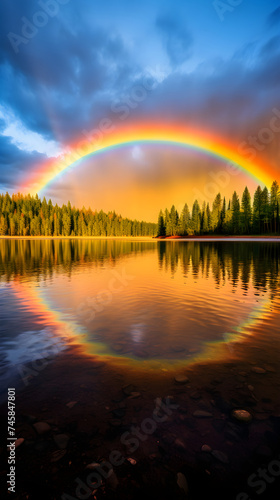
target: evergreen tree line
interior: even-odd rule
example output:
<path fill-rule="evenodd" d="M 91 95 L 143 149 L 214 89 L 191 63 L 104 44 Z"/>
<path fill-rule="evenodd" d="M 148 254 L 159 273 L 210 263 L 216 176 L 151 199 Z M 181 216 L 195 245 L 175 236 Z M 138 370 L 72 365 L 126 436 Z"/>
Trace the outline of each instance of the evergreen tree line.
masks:
<path fill-rule="evenodd" d="M 72 207 L 70 202 L 62 207 L 53 204 L 51 200 L 47 202 L 45 198 L 41 201 L 37 194 L 35 197 L 28 195 L 16 194 L 10 195 L 8 193 L 0 195 L 0 235 L 21 236 L 136 236 L 156 236 L 157 224 L 123 218 L 114 212 L 104 213 L 102 210 L 98 212 L 83 208 L 79 209 Z"/>
<path fill-rule="evenodd" d="M 204 201 L 201 207 L 196 199 L 191 210 L 186 202 L 180 215 L 173 204 L 170 210 L 160 211 L 158 219 L 158 225 L 157 236 L 173 236 L 177 235 L 184 236 L 190 235 L 219 234 L 245 235 L 254 234 L 270 234 L 279 233 L 280 229 L 279 207 L 280 205 L 280 190 L 277 181 L 274 181 L 269 192 L 267 186 L 262 189 L 259 185 L 255 192 L 253 199 L 247 187 L 246 186 L 240 200 L 235 190 L 232 197 L 228 202 L 218 193 L 213 202 L 212 206 Z"/>

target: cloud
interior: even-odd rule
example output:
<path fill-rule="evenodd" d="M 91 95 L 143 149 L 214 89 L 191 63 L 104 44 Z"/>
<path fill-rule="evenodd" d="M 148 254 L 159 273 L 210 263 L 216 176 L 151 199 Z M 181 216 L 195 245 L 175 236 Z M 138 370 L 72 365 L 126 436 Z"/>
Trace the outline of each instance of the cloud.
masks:
<path fill-rule="evenodd" d="M 36 172 L 38 168 L 38 165 L 42 165 L 47 159 L 45 155 L 35 152 L 31 152 L 23 151 L 13 144 L 10 137 L 0 136 L 0 192 L 4 192 L 8 190 L 11 192 L 17 192 L 25 184 L 28 177 L 32 172 Z"/>
<path fill-rule="evenodd" d="M 175 67 L 183 63 L 190 58 L 191 54 L 192 42 L 192 37 L 186 27 L 179 22 L 176 18 L 168 16 L 159 16 L 156 21 L 156 25 L 161 35 L 164 47 L 166 51 L 169 58 L 170 64 Z"/>
<path fill-rule="evenodd" d="M 280 6 L 279 6 L 269 15 L 268 20 L 268 25 L 271 27 L 273 27 L 279 24 L 280 22 Z"/>
<path fill-rule="evenodd" d="M 27 44 L 21 44 L 19 54 L 15 53 L 7 37 L 10 31 L 21 34 L 22 30 L 22 17 L 32 20 L 39 8 L 37 0 L 14 0 L 1 6 L 0 29 L 3 34 L 0 47 L 1 99 L 3 108 L 11 114 L 13 123 L 7 126 L 7 115 L 1 125 L 3 134 L 11 136 L 3 138 L 2 164 L 0 178 L 17 187 L 19 179 L 28 178 L 27 172 L 34 172 L 36 163 L 44 161 L 46 157 L 66 148 L 74 141 L 85 140 L 83 130 L 92 131 L 103 118 L 110 118 L 116 127 L 121 124 L 120 115 L 112 110 L 112 103 L 122 104 L 132 96 L 135 88 L 141 86 L 148 66 L 155 75 L 157 84 L 140 103 L 133 101 L 127 120 L 132 126 L 134 121 L 179 123 L 215 132 L 238 142 L 259 127 L 264 126 L 273 107 L 280 106 L 279 97 L 280 66 L 279 56 L 280 38 L 272 28 L 267 29 L 260 40 L 257 36 L 248 43 L 248 37 L 237 37 L 234 29 L 234 42 L 229 38 L 233 52 L 223 52 L 223 44 L 218 46 L 214 56 L 209 56 L 206 50 L 207 38 L 201 31 L 201 13 L 192 26 L 192 35 L 185 25 L 178 10 L 170 16 L 157 14 L 163 6 L 155 1 L 149 20 L 131 14 L 128 2 L 124 1 L 118 7 L 109 0 L 106 6 L 88 0 L 84 0 L 82 9 L 78 2 L 69 1 L 65 6 L 61 5 L 58 15 L 50 19 Z M 280 7 L 269 15 L 271 25 L 276 26 L 280 18 Z M 143 0 L 143 13 L 150 2 Z M 120 17 L 114 20 L 110 10 Z M 186 70 L 186 60 L 192 69 Z M 189 7 L 188 12 L 191 19 L 192 11 Z"/>

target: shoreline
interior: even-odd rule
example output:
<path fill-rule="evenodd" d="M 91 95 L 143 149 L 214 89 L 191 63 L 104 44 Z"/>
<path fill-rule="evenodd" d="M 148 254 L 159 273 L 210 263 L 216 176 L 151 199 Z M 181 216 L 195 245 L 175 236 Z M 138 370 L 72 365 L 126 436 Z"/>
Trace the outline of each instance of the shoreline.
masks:
<path fill-rule="evenodd" d="M 139 241 L 213 241 L 259 241 L 280 242 L 280 235 L 270 236 L 262 236 L 230 235 L 221 236 L 219 235 L 201 235 L 186 237 L 177 236 L 165 237 L 139 236 L 17 236 L 1 235 L 0 240 L 121 240 L 132 241 L 130 240 Z"/>

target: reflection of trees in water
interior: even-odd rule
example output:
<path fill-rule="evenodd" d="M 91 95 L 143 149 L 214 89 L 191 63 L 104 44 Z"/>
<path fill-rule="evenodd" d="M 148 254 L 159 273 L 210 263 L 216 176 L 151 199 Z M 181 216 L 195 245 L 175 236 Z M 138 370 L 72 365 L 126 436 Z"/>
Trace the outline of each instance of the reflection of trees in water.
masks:
<path fill-rule="evenodd" d="M 182 273 L 186 276 L 191 272 L 194 278 L 201 276 L 207 279 L 211 273 L 218 287 L 227 279 L 235 289 L 240 282 L 245 294 L 251 283 L 257 291 L 263 292 L 268 290 L 272 291 L 272 297 L 279 287 L 279 270 L 280 248 L 279 243 L 258 242 L 165 242 L 163 241 L 158 243 L 158 253 L 159 265 L 161 269 L 170 270 L 173 275 L 180 266 Z"/>
<path fill-rule="evenodd" d="M 156 243 L 150 242 L 115 240 L 90 240 L 82 239 L 72 240 L 68 239 L 64 240 L 10 240 L 0 240 L 0 279 L 4 279 L 8 281 L 16 276 L 22 276 L 27 275 L 39 278 L 51 276 L 54 271 L 71 274 L 72 270 L 79 265 L 90 266 L 99 266 L 103 264 L 108 264 L 112 265 L 129 254 L 136 254 L 154 250 Z"/>

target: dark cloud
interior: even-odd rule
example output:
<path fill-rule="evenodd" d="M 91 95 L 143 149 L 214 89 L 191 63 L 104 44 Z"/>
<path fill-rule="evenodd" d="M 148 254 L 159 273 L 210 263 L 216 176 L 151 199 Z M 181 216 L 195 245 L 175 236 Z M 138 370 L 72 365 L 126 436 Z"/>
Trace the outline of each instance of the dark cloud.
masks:
<path fill-rule="evenodd" d="M 156 21 L 156 25 L 161 34 L 164 46 L 172 66 L 177 66 L 181 64 L 186 61 L 190 57 L 191 53 L 192 43 L 192 37 L 186 27 L 181 24 L 176 18 L 168 16 L 160 16 Z"/>
<path fill-rule="evenodd" d="M 11 191 L 18 191 L 30 174 L 38 169 L 38 166 L 42 164 L 47 159 L 45 155 L 35 152 L 28 152 L 21 150 L 12 143 L 10 137 L 4 136 L 0 136 L 0 192 L 4 190 L 11 189 Z"/>
<path fill-rule="evenodd" d="M 47 23 L 25 44 L 19 45 L 19 53 L 15 53 L 7 35 L 11 32 L 22 35 L 23 17 L 33 22 L 34 15 L 39 9 L 38 0 L 2 2 L 0 19 L 1 43 L 0 47 L 1 93 L 2 108 L 12 111 L 14 115 L 27 129 L 41 134 L 44 139 L 57 141 L 62 148 L 75 140 L 84 139 L 83 130 L 91 131 L 104 118 L 110 117 L 115 125 L 121 124 L 120 115 L 112 110 L 112 103 L 121 104 L 133 93 L 133 89 L 142 85 L 146 69 L 146 54 L 138 44 L 130 24 L 115 23 L 110 15 L 113 4 L 110 0 L 106 5 L 84 0 L 82 9 L 79 3 L 72 0 L 60 7 L 58 15 L 49 18 Z M 166 64 L 166 54 L 170 63 L 171 72 L 147 94 L 145 99 L 129 109 L 128 121 L 143 119 L 151 121 L 179 122 L 228 135 L 232 139 L 241 138 L 250 130 L 265 124 L 273 107 L 279 106 L 280 61 L 279 57 L 280 37 L 267 31 L 263 42 L 257 39 L 245 44 L 236 37 L 234 56 L 218 52 L 219 56 L 207 58 L 202 50 L 195 65 L 192 60 L 192 70 L 188 73 L 182 71 L 183 63 L 193 58 L 202 33 L 192 30 L 192 36 L 178 14 L 160 15 L 153 13 L 151 31 L 152 43 L 150 51 L 156 64 L 160 56 L 159 66 Z M 27 173 L 35 171 L 37 165 L 47 158 L 43 155 L 21 151 L 4 136 L 1 140 L 0 179 L 2 185 L 17 186 Z M 280 7 L 273 11 L 269 17 L 270 26 L 276 26 L 280 19 Z M 123 16 L 129 7 L 129 2 L 122 2 Z M 106 12 L 102 23 L 98 12 L 103 8 Z M 0 130 L 5 130 L 3 120 L 0 124 Z M 163 60 L 161 46 L 165 49 Z"/>
<path fill-rule="evenodd" d="M 280 6 L 279 6 L 269 15 L 268 20 L 268 24 L 270 27 L 278 25 L 280 22 Z"/>

